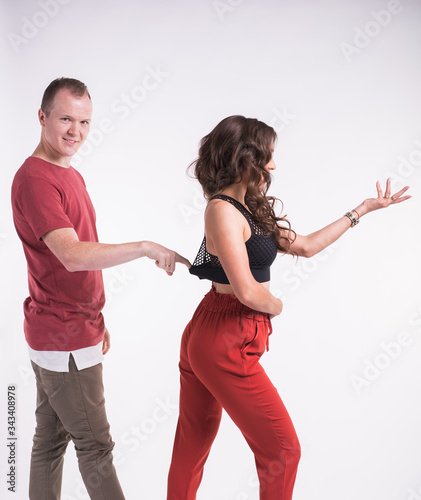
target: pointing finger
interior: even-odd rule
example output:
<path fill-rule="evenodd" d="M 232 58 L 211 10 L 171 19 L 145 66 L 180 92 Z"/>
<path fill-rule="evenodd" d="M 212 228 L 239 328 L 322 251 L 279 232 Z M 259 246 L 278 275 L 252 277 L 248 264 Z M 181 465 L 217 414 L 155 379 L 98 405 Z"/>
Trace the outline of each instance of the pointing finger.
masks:
<path fill-rule="evenodd" d="M 188 268 L 190 268 L 192 264 L 191 265 L 190 261 L 177 253 L 176 254 L 176 262 L 183 264 Z"/>

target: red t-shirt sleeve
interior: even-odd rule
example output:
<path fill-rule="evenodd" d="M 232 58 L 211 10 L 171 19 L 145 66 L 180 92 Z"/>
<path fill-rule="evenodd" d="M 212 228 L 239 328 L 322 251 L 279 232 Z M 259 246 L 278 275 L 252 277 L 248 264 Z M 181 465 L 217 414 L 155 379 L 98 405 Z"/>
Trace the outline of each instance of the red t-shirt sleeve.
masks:
<path fill-rule="evenodd" d="M 55 229 L 64 228 L 74 228 L 74 226 L 63 209 L 62 196 L 58 188 L 44 178 L 33 177 L 29 177 L 20 184 L 16 201 L 21 213 L 31 228 L 38 240 L 47 232 Z"/>

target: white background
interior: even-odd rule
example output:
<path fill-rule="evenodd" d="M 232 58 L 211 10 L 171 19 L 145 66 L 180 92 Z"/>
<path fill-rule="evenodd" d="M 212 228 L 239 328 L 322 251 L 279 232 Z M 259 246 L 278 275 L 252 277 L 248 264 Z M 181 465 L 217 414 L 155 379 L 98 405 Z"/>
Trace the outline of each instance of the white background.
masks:
<path fill-rule="evenodd" d="M 274 320 L 269 352 L 261 359 L 290 412 L 303 447 L 294 496 L 294 500 L 421 500 L 420 364 L 421 344 L 420 244 L 421 96 L 421 1 L 358 0 L 280 1 L 271 0 L 91 1 L 73 0 L 1 1 L 2 116 L 1 127 L 0 213 L 1 277 L 0 497 L 26 500 L 32 435 L 34 430 L 35 386 L 23 334 L 22 302 L 27 295 L 26 263 L 11 218 L 10 187 L 15 172 L 37 145 L 40 131 L 36 116 L 44 88 L 57 76 L 73 76 L 88 84 L 95 107 L 91 135 L 74 165 L 83 174 L 97 212 L 100 241 L 114 243 L 147 239 L 158 241 L 193 259 L 203 236 L 203 201 L 198 183 L 186 176 L 186 166 L 196 157 L 199 140 L 223 118 L 234 113 L 255 117 L 275 126 L 280 136 L 275 154 L 277 168 L 270 193 L 282 199 L 294 229 L 303 235 L 323 227 L 376 193 L 375 182 L 393 174 L 395 191 L 409 183 L 412 200 L 366 217 L 331 249 L 310 260 L 279 257 L 272 269 L 272 290 L 284 299 L 284 313 Z M 146 259 L 103 272 L 108 300 L 104 313 L 113 344 L 104 364 L 107 407 L 113 436 L 118 473 L 127 499 L 163 499 L 177 418 L 179 341 L 184 327 L 209 286 L 180 267 L 171 279 Z M 245 500 L 258 498 L 253 457 L 236 426 L 225 416 L 207 464 L 198 500 Z M 17 385 L 18 465 L 17 494 L 7 493 L 6 406 L 7 384 Z M 66 456 L 62 499 L 85 500 L 72 443 Z M 129 95 L 131 108 L 122 103 Z M 167 414 L 157 409 L 166 404 Z"/>

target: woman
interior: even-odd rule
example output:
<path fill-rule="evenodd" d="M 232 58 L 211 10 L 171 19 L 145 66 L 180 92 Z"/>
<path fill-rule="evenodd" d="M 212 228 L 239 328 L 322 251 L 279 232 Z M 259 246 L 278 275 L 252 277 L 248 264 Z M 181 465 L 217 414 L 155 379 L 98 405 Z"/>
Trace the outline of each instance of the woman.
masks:
<path fill-rule="evenodd" d="M 410 196 L 403 196 L 408 186 L 391 196 L 391 180 L 387 180 L 385 196 L 377 182 L 378 198 L 366 200 L 346 215 L 324 228 L 307 236 L 301 236 L 293 232 L 288 221 L 274 215 L 275 198 L 266 195 L 274 168 L 273 151 L 276 135 L 273 129 L 260 121 L 232 115 L 219 123 L 212 132 L 202 139 L 198 159 L 192 164 L 208 202 L 205 214 L 205 237 L 190 273 L 213 282 L 211 291 L 202 300 L 183 334 L 180 364 L 181 379 L 180 410 L 168 482 L 168 500 L 194 500 L 203 474 L 203 468 L 219 426 L 223 407 L 242 432 L 254 454 L 260 483 L 260 500 L 291 500 L 300 454 L 300 446 L 291 420 L 277 392 L 259 362 L 272 331 L 270 319 L 282 312 L 282 301 L 269 292 L 270 267 L 278 252 L 310 258 L 337 240 L 348 228 L 356 225 L 361 217 L 371 211 L 404 201 Z"/>

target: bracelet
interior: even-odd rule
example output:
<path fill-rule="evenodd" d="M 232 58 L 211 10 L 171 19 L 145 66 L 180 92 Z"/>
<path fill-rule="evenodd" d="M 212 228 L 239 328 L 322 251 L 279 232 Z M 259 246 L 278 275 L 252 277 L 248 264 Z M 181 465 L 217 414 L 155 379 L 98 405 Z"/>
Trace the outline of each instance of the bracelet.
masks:
<path fill-rule="evenodd" d="M 357 214 L 358 218 L 359 220 L 360 218 L 360 216 L 358 212 L 354 209 L 350 212 L 355 212 Z"/>
<path fill-rule="evenodd" d="M 344 216 L 348 217 L 351 222 L 351 227 L 353 227 L 359 223 L 359 219 L 356 219 L 351 212 L 347 212 Z"/>

